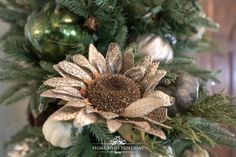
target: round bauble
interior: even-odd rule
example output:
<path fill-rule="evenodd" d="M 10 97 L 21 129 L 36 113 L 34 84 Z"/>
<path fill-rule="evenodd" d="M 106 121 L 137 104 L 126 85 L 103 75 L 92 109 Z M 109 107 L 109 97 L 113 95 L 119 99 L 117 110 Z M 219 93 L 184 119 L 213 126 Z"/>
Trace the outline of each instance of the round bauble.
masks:
<path fill-rule="evenodd" d="M 177 80 L 175 82 L 168 86 L 158 86 L 157 89 L 175 98 L 175 103 L 171 106 L 168 109 L 168 114 L 169 116 L 173 116 L 177 114 L 175 113 L 181 113 L 189 111 L 193 105 L 196 99 L 198 98 L 199 84 L 197 79 L 189 74 L 185 72 L 180 72 L 179 71 Z"/>
<path fill-rule="evenodd" d="M 88 32 L 88 28 L 84 25 L 85 19 L 60 6 L 56 5 L 47 4 L 41 11 L 35 12 L 30 16 L 28 18 L 27 22 L 25 26 L 25 35 L 34 48 L 38 51 L 38 55 L 44 60 L 56 62 L 62 60 L 69 51 L 74 49 L 79 46 L 89 45 L 90 41 L 90 36 Z M 86 40 L 82 39 L 83 35 L 87 34 Z"/>
<path fill-rule="evenodd" d="M 72 125 L 71 123 L 67 122 L 60 121 L 54 120 L 52 116 L 50 116 L 46 121 L 43 126 L 42 131 L 44 136 L 47 141 L 53 145 L 53 146 L 62 148 L 66 148 L 72 145 L 71 131 L 73 126 Z"/>
<path fill-rule="evenodd" d="M 154 34 L 145 34 L 147 35 L 143 35 L 139 37 L 138 37 L 137 41 L 138 45 L 138 50 L 144 55 L 153 57 L 154 60 L 162 60 L 171 61 L 169 60 L 173 59 L 173 50 L 169 43 L 165 42 L 161 37 Z"/>

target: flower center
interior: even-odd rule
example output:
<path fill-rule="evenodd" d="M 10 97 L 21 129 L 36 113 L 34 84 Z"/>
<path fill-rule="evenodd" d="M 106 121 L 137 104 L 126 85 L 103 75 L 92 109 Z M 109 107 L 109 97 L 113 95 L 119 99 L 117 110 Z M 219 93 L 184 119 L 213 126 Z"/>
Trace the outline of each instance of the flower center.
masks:
<path fill-rule="evenodd" d="M 118 113 L 122 112 L 129 104 L 139 99 L 141 96 L 140 90 L 137 84 L 131 79 L 122 75 L 116 74 L 118 75 L 106 75 L 94 81 L 88 88 L 87 93 L 87 97 L 96 109 L 107 112 L 111 112 Z"/>

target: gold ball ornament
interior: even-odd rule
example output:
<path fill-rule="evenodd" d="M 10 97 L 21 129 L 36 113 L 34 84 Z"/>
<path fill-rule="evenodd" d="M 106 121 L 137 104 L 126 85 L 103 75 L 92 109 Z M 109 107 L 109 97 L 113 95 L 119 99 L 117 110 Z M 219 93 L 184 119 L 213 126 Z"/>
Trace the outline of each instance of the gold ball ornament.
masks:
<path fill-rule="evenodd" d="M 142 54 L 146 56 L 150 56 L 155 60 L 164 60 L 169 61 L 173 59 L 173 52 L 172 48 L 169 43 L 165 42 L 161 37 L 154 34 L 145 34 L 147 35 L 143 35 L 139 37 L 138 37 L 137 41 L 138 45 L 138 49 Z"/>
<path fill-rule="evenodd" d="M 86 38 L 86 41 L 81 38 L 85 33 L 88 34 L 88 29 L 84 25 L 85 19 L 60 6 L 56 5 L 47 4 L 41 11 L 35 12 L 30 16 L 28 18 L 27 22 L 25 26 L 25 36 L 36 50 L 40 53 L 37 54 L 44 60 L 56 62 L 65 58 L 65 54 L 79 46 L 88 45 L 93 37 Z"/>

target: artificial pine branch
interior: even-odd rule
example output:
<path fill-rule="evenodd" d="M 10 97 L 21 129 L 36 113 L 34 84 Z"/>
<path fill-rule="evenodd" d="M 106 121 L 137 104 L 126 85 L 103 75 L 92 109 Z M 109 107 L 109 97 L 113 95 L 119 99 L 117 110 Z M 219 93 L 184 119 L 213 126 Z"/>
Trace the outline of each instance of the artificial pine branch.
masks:
<path fill-rule="evenodd" d="M 117 36 L 115 38 L 115 42 L 117 43 L 122 47 L 124 47 L 126 42 L 128 30 L 127 31 L 127 27 L 124 26 L 121 30 L 117 32 Z"/>
<path fill-rule="evenodd" d="M 10 38 L 9 38 L 3 42 L 4 54 L 6 54 L 6 56 L 15 60 L 18 61 L 29 63 L 33 63 L 38 62 L 39 58 L 35 55 L 34 54 L 30 48 L 29 44 L 28 43 L 24 38 L 20 37 L 12 37 Z"/>
<path fill-rule="evenodd" d="M 102 143 L 107 143 L 112 139 L 112 135 L 110 134 L 109 133 L 108 129 L 102 124 L 94 124 L 88 127 L 90 128 L 89 130 L 91 134 L 95 136 L 98 141 Z"/>
<path fill-rule="evenodd" d="M 20 99 L 23 97 L 18 97 L 18 96 L 20 92 L 24 87 L 24 90 L 27 85 L 25 82 L 17 82 L 17 83 L 12 85 L 5 90 L 0 96 L 0 100 L 1 104 L 5 104 L 9 105 L 10 103 L 6 101 L 12 100 L 11 99 L 15 96 L 16 96 Z"/>
<path fill-rule="evenodd" d="M 83 133 L 79 135 L 76 136 L 74 140 L 74 144 L 73 144 L 72 148 L 69 149 L 68 154 L 69 154 L 68 157 L 74 157 L 86 155 L 86 151 L 90 151 L 90 153 L 91 157 L 95 157 L 95 153 L 92 150 L 92 145 L 90 141 L 90 138 L 88 133 L 84 133 L 86 132 L 84 130 Z"/>
<path fill-rule="evenodd" d="M 0 9 L 0 17 L 4 22 L 11 23 L 18 23 L 18 24 L 23 26 L 25 22 L 25 21 L 27 18 L 27 14 L 17 11 L 8 9 Z"/>
<path fill-rule="evenodd" d="M 51 74 L 57 74 L 57 73 L 53 67 L 53 64 L 45 61 L 40 61 L 40 63 L 39 63 L 41 68 L 50 73 Z"/>
<path fill-rule="evenodd" d="M 223 145 L 226 145 L 232 147 L 236 147 L 236 139 L 234 135 L 234 134 L 223 128 L 218 125 L 220 124 L 214 123 L 212 122 L 204 119 L 198 118 L 189 118 L 188 121 L 191 125 L 199 129 L 212 139 L 215 143 Z"/>
<path fill-rule="evenodd" d="M 236 108 L 232 103 L 232 97 L 224 95 L 223 93 L 218 93 L 220 94 L 215 94 L 211 96 L 204 97 L 202 100 L 198 100 L 195 104 L 191 110 L 191 114 L 196 117 L 200 117 L 214 122 L 225 123 L 234 126 L 236 126 Z"/>
<path fill-rule="evenodd" d="M 194 23 L 194 24 L 198 25 L 202 27 L 205 27 L 211 30 L 215 31 L 219 29 L 219 24 L 215 23 L 212 19 L 208 18 L 198 17 Z"/>
<path fill-rule="evenodd" d="M 167 73 L 164 78 L 163 77 L 159 84 L 166 86 L 170 85 L 170 84 L 175 82 L 178 77 L 178 74 L 173 72 L 167 71 Z"/>
<path fill-rule="evenodd" d="M 18 132 L 13 136 L 12 135 L 11 139 L 5 144 L 8 145 L 20 142 L 21 141 L 22 141 L 27 138 L 43 138 L 43 136 L 40 128 L 31 127 L 27 126 L 26 126 Z"/>
<path fill-rule="evenodd" d="M 105 8 L 109 6 L 111 1 L 109 0 L 96 0 L 94 1 L 96 5 L 101 7 Z"/>
<path fill-rule="evenodd" d="M 87 17 L 89 16 L 89 11 L 91 6 L 92 8 L 93 4 L 93 1 L 91 0 L 57 0 L 56 2 L 59 4 L 68 8 L 72 11 L 80 16 Z"/>

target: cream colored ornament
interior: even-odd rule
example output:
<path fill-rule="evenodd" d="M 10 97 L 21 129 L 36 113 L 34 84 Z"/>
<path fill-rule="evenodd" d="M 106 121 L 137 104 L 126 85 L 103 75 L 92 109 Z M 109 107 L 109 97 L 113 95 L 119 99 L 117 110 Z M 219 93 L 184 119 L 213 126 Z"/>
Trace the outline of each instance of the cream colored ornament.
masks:
<path fill-rule="evenodd" d="M 146 34 L 141 36 L 137 39 L 138 47 L 139 51 L 143 54 L 147 56 L 149 56 L 153 57 L 154 60 L 163 60 L 170 61 L 172 58 L 173 60 L 173 52 L 172 48 L 169 43 L 165 42 L 161 37 L 154 34 Z"/>
<path fill-rule="evenodd" d="M 52 145 L 57 147 L 66 148 L 72 145 L 71 133 L 72 125 L 73 124 L 65 122 L 61 121 L 58 121 L 53 119 L 53 116 L 50 116 L 46 121 L 43 126 L 42 131 L 46 140 L 52 144 Z"/>

